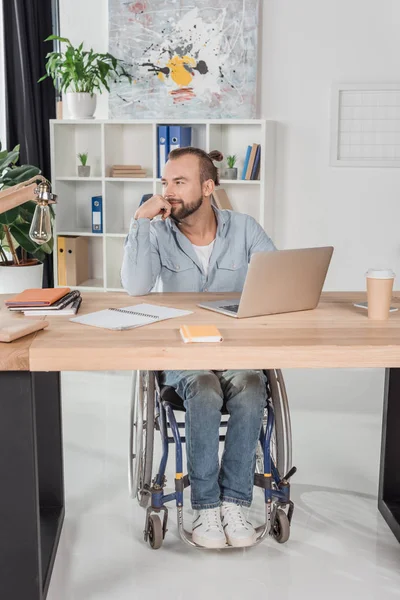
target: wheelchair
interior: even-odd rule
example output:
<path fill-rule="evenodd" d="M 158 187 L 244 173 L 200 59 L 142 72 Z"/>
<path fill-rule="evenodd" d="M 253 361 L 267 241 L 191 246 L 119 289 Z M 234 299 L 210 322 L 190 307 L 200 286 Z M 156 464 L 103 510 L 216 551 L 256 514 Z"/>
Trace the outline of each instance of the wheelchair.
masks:
<path fill-rule="evenodd" d="M 129 493 L 146 511 L 144 534 L 144 541 L 149 543 L 153 550 L 161 547 L 167 531 L 168 513 L 167 502 L 176 502 L 178 530 L 181 539 L 188 545 L 203 548 L 193 542 L 191 533 L 185 530 L 183 520 L 183 492 L 190 484 L 188 475 L 183 475 L 183 444 L 186 438 L 180 433 L 185 426 L 184 421 L 177 421 L 175 413 L 184 412 L 183 402 L 172 387 L 160 385 L 160 373 L 151 371 L 134 371 L 132 381 L 129 446 Z M 255 528 L 257 535 L 255 545 L 261 542 L 265 537 L 270 536 L 280 543 L 286 542 L 289 538 L 294 505 L 290 498 L 290 479 L 297 469 L 292 466 L 291 427 L 288 401 L 284 381 L 280 370 L 264 370 L 267 380 L 267 401 L 256 454 L 254 485 L 264 490 L 265 504 L 265 523 Z M 166 480 L 165 473 L 171 444 L 175 444 L 175 492 L 164 494 Z M 153 477 L 153 452 L 155 430 L 161 434 L 162 454 L 157 473 Z M 220 441 L 224 441 L 229 415 L 223 408 L 220 429 Z"/>

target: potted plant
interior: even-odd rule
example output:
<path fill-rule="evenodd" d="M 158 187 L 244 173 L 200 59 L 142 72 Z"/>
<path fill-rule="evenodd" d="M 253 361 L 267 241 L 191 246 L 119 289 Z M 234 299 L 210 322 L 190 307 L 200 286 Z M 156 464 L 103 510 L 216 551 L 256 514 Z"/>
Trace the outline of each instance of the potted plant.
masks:
<path fill-rule="evenodd" d="M 237 169 L 235 166 L 237 159 L 236 155 L 231 155 L 227 156 L 227 163 L 228 167 L 225 172 L 225 177 L 232 180 L 237 179 Z"/>
<path fill-rule="evenodd" d="M 53 251 L 53 238 L 47 243 L 39 246 L 30 239 L 29 232 L 36 206 L 35 201 L 29 201 L 0 215 L 0 293 L 17 293 L 28 288 L 42 288 L 43 262 L 46 255 Z M 38 168 L 30 165 L 16 166 L 19 157 L 19 145 L 10 152 L 1 149 L 0 142 L 0 191 L 30 179 L 41 172 Z M 52 217 L 54 217 L 54 210 L 50 207 Z"/>
<path fill-rule="evenodd" d="M 92 48 L 88 51 L 83 50 L 83 42 L 75 48 L 67 38 L 51 35 L 44 41 L 59 40 L 67 45 L 65 52 L 51 52 L 47 54 L 46 74 L 37 81 L 40 82 L 50 76 L 56 88 L 66 94 L 68 108 L 72 118 L 81 119 L 93 118 L 97 101 L 95 91 L 101 92 L 105 90 L 110 91 L 108 83 L 110 79 L 118 81 L 122 78 L 127 78 L 130 82 L 133 77 L 124 69 L 123 62 L 108 53 L 94 53 Z"/>
<path fill-rule="evenodd" d="M 77 156 L 81 164 L 79 165 L 78 166 L 78 176 L 83 177 L 89 177 L 90 175 L 90 167 L 87 163 L 88 156 L 88 152 L 84 152 L 86 153 L 79 153 Z"/>

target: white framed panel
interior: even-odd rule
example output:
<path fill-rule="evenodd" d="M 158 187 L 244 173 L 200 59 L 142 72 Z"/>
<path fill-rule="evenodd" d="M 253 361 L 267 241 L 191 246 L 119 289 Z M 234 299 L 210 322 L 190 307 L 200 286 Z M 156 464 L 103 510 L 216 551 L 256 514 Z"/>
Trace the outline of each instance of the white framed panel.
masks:
<path fill-rule="evenodd" d="M 331 166 L 372 167 L 400 167 L 400 83 L 386 84 L 348 84 L 334 84 L 332 88 L 331 109 Z"/>

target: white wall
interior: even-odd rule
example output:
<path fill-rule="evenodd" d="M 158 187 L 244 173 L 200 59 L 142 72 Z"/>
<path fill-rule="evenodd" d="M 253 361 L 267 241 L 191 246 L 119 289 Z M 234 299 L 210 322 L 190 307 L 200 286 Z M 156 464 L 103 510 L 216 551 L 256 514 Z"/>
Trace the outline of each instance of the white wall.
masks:
<path fill-rule="evenodd" d="M 77 45 L 84 41 L 85 50 L 91 47 L 97 52 L 108 52 L 108 0 L 59 0 L 60 20 L 60 36 L 69 38 L 73 45 Z M 108 118 L 108 94 L 97 95 L 97 107 L 95 115 L 96 118 Z M 65 101 L 63 104 L 63 117 L 68 118 L 68 112 Z"/>
<path fill-rule="evenodd" d="M 400 39 L 398 25 L 400 21 L 400 2 L 392 0 L 265 0 L 264 5 L 263 25 L 262 104 L 264 115 L 279 120 L 276 213 L 277 244 L 290 247 L 329 243 L 335 246 L 335 252 L 327 282 L 328 289 L 365 289 L 364 273 L 371 265 L 388 265 L 400 273 L 400 201 L 400 168 L 354 168 L 329 166 L 330 112 L 330 89 L 332 82 L 400 82 Z"/>
<path fill-rule="evenodd" d="M 400 82 L 400 37 L 399 32 L 400 2 L 395 0 L 263 0 L 262 63 L 260 67 L 261 97 L 261 116 L 278 120 L 275 241 L 280 248 L 330 244 L 336 247 L 326 287 L 331 290 L 365 289 L 364 273 L 368 267 L 378 265 L 392 267 L 400 274 L 400 169 L 329 167 L 330 120 L 330 89 L 332 82 Z M 383 376 L 382 370 L 334 371 L 285 373 L 291 391 L 296 395 L 299 407 L 341 409 L 380 410 Z M 108 34 L 108 0 L 60 0 L 61 34 L 76 43 L 82 41 L 98 50 L 106 50 Z M 97 116 L 107 118 L 107 99 L 102 97 Z"/>

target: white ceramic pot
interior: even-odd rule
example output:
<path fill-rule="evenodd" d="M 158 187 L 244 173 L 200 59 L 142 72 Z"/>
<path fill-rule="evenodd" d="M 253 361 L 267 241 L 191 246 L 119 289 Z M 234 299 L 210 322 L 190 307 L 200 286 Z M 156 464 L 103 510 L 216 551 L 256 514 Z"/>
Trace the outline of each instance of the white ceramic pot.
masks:
<path fill-rule="evenodd" d="M 26 289 L 35 288 L 42 288 L 43 268 L 43 263 L 24 266 L 0 266 L 0 294 L 16 294 L 21 292 Z"/>
<path fill-rule="evenodd" d="M 93 118 L 96 108 L 97 98 L 96 94 L 83 93 L 71 92 L 67 92 L 66 95 L 67 104 L 70 116 L 74 119 L 89 119 Z"/>

